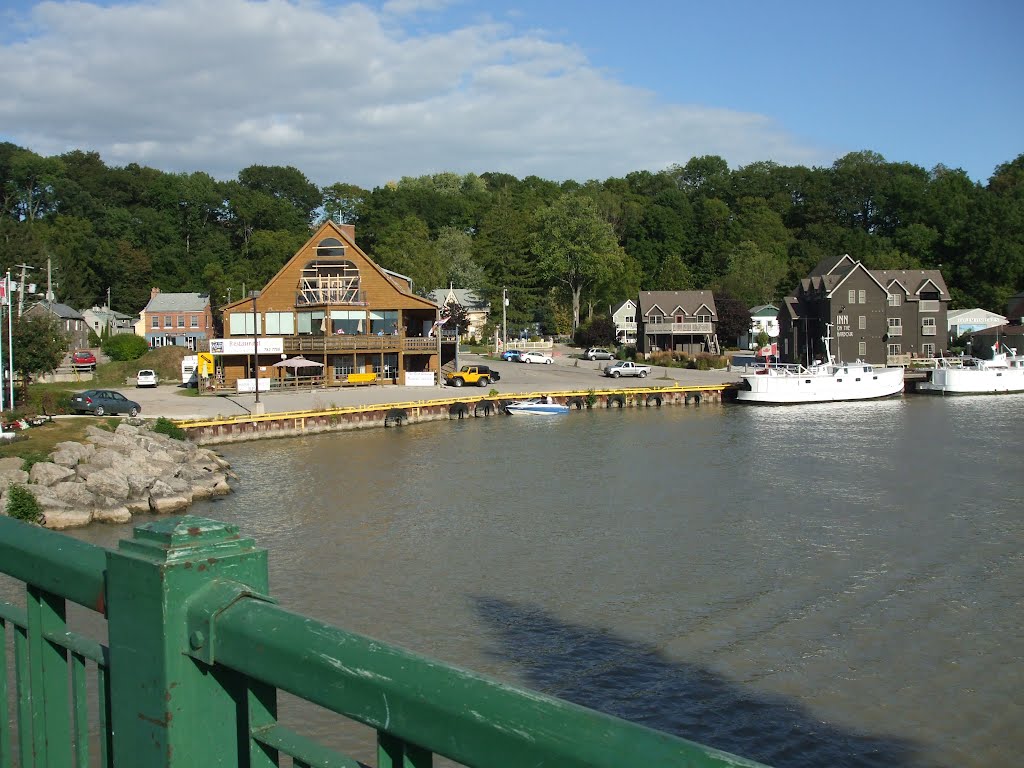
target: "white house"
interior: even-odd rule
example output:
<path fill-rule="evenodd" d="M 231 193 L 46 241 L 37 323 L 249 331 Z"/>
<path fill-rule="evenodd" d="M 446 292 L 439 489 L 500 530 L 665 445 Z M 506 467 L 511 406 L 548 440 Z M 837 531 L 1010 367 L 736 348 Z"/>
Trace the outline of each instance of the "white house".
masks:
<path fill-rule="evenodd" d="M 113 310 L 106 306 L 94 306 L 89 309 L 82 311 L 81 313 L 88 327 L 98 336 L 102 336 L 104 331 L 109 335 L 134 332 L 134 327 L 131 316 Z"/>
<path fill-rule="evenodd" d="M 635 345 L 637 341 L 636 301 L 627 299 L 611 310 L 611 318 L 614 325 L 617 343 L 627 345 Z"/>
<path fill-rule="evenodd" d="M 756 345 L 756 340 L 761 331 L 766 332 L 772 341 L 777 341 L 779 334 L 779 325 L 778 320 L 779 308 L 771 304 L 755 306 L 749 309 L 751 317 L 750 329 L 747 334 L 740 337 L 739 344 L 741 348 L 754 349 Z"/>
<path fill-rule="evenodd" d="M 1007 317 L 979 308 L 972 309 L 950 310 L 947 313 L 947 323 L 950 340 L 954 340 L 966 333 L 970 333 L 1007 324 Z"/>
<path fill-rule="evenodd" d="M 465 310 L 468 327 L 459 329 L 461 338 L 475 337 L 479 340 L 482 336 L 484 327 L 489 320 L 490 307 L 489 303 L 482 299 L 472 289 L 456 289 L 451 287 L 447 289 L 438 289 L 430 292 L 427 297 L 442 309 L 453 302 L 459 305 Z"/>

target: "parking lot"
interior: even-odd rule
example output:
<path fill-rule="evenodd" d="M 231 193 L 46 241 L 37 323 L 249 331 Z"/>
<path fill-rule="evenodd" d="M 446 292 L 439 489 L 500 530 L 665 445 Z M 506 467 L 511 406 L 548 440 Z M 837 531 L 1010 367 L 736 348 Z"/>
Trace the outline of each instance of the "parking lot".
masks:
<path fill-rule="evenodd" d="M 260 400 L 267 413 L 310 410 L 348 406 L 424 401 L 457 397 L 471 399 L 495 389 L 505 396 L 539 392 L 577 391 L 645 387 L 711 385 L 738 381 L 738 374 L 730 371 L 703 371 L 655 367 L 646 379 L 610 379 L 600 372 L 609 361 L 588 361 L 556 349 L 553 363 L 548 365 L 497 361 L 473 354 L 460 354 L 460 365 L 484 363 L 501 373 L 501 380 L 485 388 L 419 387 L 383 385 L 305 390 L 294 392 L 278 390 L 260 393 Z M 176 384 L 162 384 L 155 388 L 121 387 L 119 391 L 141 404 L 143 417 L 163 416 L 176 419 L 239 416 L 253 411 L 255 402 L 254 394 L 235 394 L 197 395 Z"/>

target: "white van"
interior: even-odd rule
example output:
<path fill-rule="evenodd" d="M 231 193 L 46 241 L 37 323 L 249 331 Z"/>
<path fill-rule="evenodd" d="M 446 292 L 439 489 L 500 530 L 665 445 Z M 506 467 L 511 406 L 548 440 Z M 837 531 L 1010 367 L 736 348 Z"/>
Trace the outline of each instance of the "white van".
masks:
<path fill-rule="evenodd" d="M 188 387 L 194 387 L 198 386 L 198 355 L 187 355 L 182 360 L 182 384 Z"/>

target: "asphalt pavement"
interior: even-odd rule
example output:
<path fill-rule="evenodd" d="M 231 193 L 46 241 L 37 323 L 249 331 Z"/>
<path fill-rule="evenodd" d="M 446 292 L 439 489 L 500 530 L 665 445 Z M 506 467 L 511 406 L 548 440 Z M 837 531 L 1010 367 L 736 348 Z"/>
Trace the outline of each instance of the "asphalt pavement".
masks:
<path fill-rule="evenodd" d="M 479 363 L 489 365 L 501 374 L 501 380 L 485 388 L 436 386 L 422 387 L 383 385 L 305 389 L 291 392 L 277 389 L 259 394 L 265 413 L 315 410 L 351 406 L 415 402 L 464 397 L 468 400 L 486 395 L 493 387 L 505 398 L 528 394 L 649 387 L 714 385 L 739 382 L 738 371 L 707 371 L 654 367 L 649 377 L 612 379 L 603 375 L 602 370 L 610 361 L 588 361 L 556 350 L 553 364 L 530 364 L 492 360 L 478 355 L 460 354 L 460 365 Z M 178 385 L 162 384 L 155 388 L 120 388 L 123 395 L 141 404 L 143 417 L 153 418 L 161 416 L 177 420 L 243 416 L 255 410 L 255 394 L 195 394 Z"/>

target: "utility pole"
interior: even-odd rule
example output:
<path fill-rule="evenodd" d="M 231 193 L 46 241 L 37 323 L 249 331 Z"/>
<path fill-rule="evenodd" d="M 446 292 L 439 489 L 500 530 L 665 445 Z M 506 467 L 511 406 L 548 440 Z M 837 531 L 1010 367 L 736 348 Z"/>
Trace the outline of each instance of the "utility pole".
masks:
<path fill-rule="evenodd" d="M 502 350 L 503 352 L 507 350 L 507 330 L 506 309 L 508 305 L 507 291 L 507 287 L 503 287 L 502 316 Z"/>
<path fill-rule="evenodd" d="M 47 282 L 46 301 L 51 304 L 54 300 L 54 294 L 52 290 L 51 261 L 50 257 L 47 257 Z"/>
<path fill-rule="evenodd" d="M 19 291 L 18 310 L 18 317 L 20 318 L 23 312 L 24 297 L 25 289 L 26 270 L 33 269 L 36 267 L 22 263 L 22 264 L 13 265 L 21 268 Z"/>

